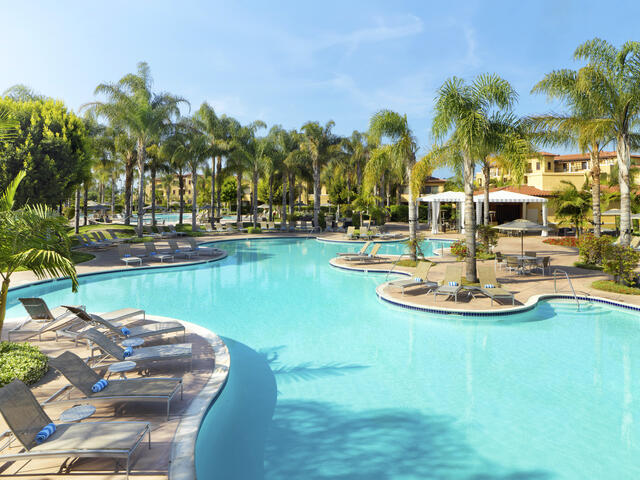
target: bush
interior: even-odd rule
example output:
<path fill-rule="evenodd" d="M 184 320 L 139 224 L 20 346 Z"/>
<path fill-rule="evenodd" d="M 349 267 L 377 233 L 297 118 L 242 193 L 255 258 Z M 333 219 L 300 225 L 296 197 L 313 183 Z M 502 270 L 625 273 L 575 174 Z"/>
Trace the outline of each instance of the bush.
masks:
<path fill-rule="evenodd" d="M 10 383 L 13 379 L 18 379 L 27 384 L 32 384 L 39 380 L 48 371 L 48 359 L 39 349 L 39 348 L 28 343 L 18 343 L 3 341 L 0 344 L 0 387 Z"/>
<path fill-rule="evenodd" d="M 372 207 L 370 211 L 370 218 L 374 221 L 376 225 L 382 225 L 385 223 L 386 215 L 387 217 L 387 212 L 386 207 Z"/>
<path fill-rule="evenodd" d="M 390 208 L 391 221 L 398 222 L 408 222 L 408 205 L 392 205 Z"/>
<path fill-rule="evenodd" d="M 357 229 L 359 229 L 360 225 L 360 219 L 359 215 L 354 215 L 352 218 L 352 226 L 353 226 Z"/>
<path fill-rule="evenodd" d="M 318 214 L 318 222 L 321 229 L 324 230 L 326 229 L 326 220 L 324 212 L 320 211 Z"/>
<path fill-rule="evenodd" d="M 452 254 L 456 256 L 459 261 L 467 257 L 468 255 L 468 250 L 466 244 L 464 240 L 459 240 L 451 245 L 450 250 Z M 486 244 L 478 242 L 476 244 L 476 259 L 485 260 L 494 259 L 495 255 Z"/>
<path fill-rule="evenodd" d="M 249 234 L 257 234 L 261 233 L 261 228 L 256 226 L 257 227 L 249 226 L 247 230 Z"/>
<path fill-rule="evenodd" d="M 464 240 L 459 240 L 451 245 L 450 249 L 451 253 L 457 257 L 459 259 L 466 258 L 468 255 L 468 250 L 466 246 L 466 244 Z"/>
<path fill-rule="evenodd" d="M 75 207 L 73 206 L 69 206 L 71 207 L 64 207 L 63 210 L 63 216 L 69 220 L 73 219 L 75 215 Z"/>
<path fill-rule="evenodd" d="M 635 269 L 640 261 L 640 253 L 632 248 L 628 247 L 610 244 L 607 249 L 603 263 L 604 272 L 614 276 L 614 280 L 618 283 L 629 285 L 634 284 L 637 275 Z"/>
<path fill-rule="evenodd" d="M 601 271 L 603 270 L 603 266 L 599 265 L 592 264 L 580 262 L 574 262 L 574 266 L 580 268 L 592 270 Z"/>
<path fill-rule="evenodd" d="M 490 247 L 495 247 L 498 242 L 498 230 L 488 225 L 478 225 L 477 228 L 477 233 L 480 243 L 481 243 Z"/>
<path fill-rule="evenodd" d="M 612 237 L 606 236 L 596 237 L 591 234 L 585 234 L 580 240 L 579 245 L 579 255 L 583 264 L 596 265 L 602 264 L 606 254 L 612 242 Z"/>
<path fill-rule="evenodd" d="M 640 288 L 632 287 L 619 284 L 611 280 L 597 280 L 599 281 L 594 281 L 591 285 L 592 288 L 599 290 L 615 293 L 634 295 L 640 295 Z"/>

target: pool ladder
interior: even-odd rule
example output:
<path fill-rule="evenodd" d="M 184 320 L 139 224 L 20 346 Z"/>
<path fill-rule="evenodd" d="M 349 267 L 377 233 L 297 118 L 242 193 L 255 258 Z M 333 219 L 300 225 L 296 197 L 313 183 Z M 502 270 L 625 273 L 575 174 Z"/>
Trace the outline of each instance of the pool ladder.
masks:
<path fill-rule="evenodd" d="M 391 267 L 387 272 L 385 278 L 385 282 L 388 281 L 388 277 L 393 271 L 397 265 L 397 264 L 405 255 L 409 257 L 410 257 L 409 247 L 405 246 L 403 253 L 399 255 L 397 259 L 394 262 Z"/>
<path fill-rule="evenodd" d="M 574 288 L 571 280 L 568 274 L 565 270 L 555 269 L 552 273 L 554 280 L 554 292 L 558 294 L 557 284 L 557 280 L 558 274 L 563 274 L 567 280 L 577 306 L 578 311 L 580 311 L 580 303 Z"/>

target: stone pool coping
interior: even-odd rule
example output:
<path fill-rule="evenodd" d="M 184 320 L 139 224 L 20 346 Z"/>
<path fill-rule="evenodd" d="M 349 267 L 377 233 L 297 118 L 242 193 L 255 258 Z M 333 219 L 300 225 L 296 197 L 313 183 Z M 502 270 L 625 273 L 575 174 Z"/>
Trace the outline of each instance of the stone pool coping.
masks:
<path fill-rule="evenodd" d="M 573 295 L 558 293 L 549 293 L 533 295 L 522 305 L 497 309 L 490 309 L 474 310 L 427 306 L 406 300 L 391 297 L 385 290 L 389 282 L 385 282 L 376 286 L 376 295 L 380 300 L 398 307 L 421 312 L 448 315 L 456 315 L 464 317 L 501 317 L 513 315 L 534 309 L 540 301 L 554 299 L 576 300 Z M 602 297 L 577 295 L 578 301 L 600 303 L 614 306 L 633 311 L 640 312 L 640 307 L 632 304 Z M 387 269 L 347 266 L 336 264 L 335 258 L 329 261 L 330 265 L 335 268 L 348 271 L 368 273 L 390 273 L 397 275 L 411 276 L 411 272 L 397 271 L 391 271 Z"/>

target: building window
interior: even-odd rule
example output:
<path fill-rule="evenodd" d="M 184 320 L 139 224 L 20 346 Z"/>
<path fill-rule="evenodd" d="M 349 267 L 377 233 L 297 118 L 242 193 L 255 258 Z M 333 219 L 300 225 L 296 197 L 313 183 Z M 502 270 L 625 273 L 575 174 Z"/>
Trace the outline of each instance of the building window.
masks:
<path fill-rule="evenodd" d="M 587 162 L 582 162 L 582 170 L 586 170 L 587 168 Z"/>
<path fill-rule="evenodd" d="M 536 162 L 536 170 L 540 170 L 540 162 Z"/>
<path fill-rule="evenodd" d="M 547 162 L 547 170 L 551 170 L 552 169 L 551 164 L 551 162 Z"/>

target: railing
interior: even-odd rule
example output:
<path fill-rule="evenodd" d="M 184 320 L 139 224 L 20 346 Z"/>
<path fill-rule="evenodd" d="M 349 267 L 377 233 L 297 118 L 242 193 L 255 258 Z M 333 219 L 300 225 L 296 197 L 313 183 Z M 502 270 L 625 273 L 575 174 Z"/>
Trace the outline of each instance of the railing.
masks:
<path fill-rule="evenodd" d="M 568 274 L 565 270 L 555 269 L 552 273 L 554 280 L 554 292 L 558 294 L 557 283 L 557 274 L 563 274 L 567 280 L 575 301 L 577 305 L 578 311 L 580 310 L 580 304 L 571 280 Z"/>
<path fill-rule="evenodd" d="M 385 282 L 388 281 L 388 277 L 393 271 L 397 264 L 402 258 L 404 255 L 410 256 L 410 252 L 408 251 L 409 247 L 407 246 L 406 246 L 402 254 L 400 254 L 396 260 L 393 263 L 391 267 L 387 272 L 386 276 L 385 277 Z"/>

